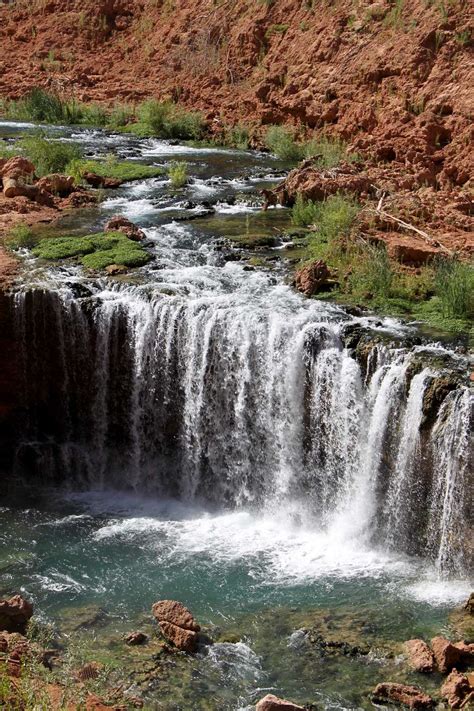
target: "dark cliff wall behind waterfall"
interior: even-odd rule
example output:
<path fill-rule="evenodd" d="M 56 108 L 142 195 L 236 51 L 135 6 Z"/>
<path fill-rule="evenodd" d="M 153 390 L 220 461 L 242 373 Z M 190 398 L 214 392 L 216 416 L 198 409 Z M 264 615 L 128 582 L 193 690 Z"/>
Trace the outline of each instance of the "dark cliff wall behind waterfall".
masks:
<path fill-rule="evenodd" d="M 21 404 L 14 418 L 4 418 L 2 466 L 6 477 L 49 485 L 128 488 L 191 500 L 197 498 L 225 506 L 270 506 L 284 502 L 320 526 L 400 551 L 430 557 L 444 574 L 464 574 L 471 564 L 469 503 L 472 491 L 470 427 L 473 400 L 469 389 L 429 365 L 418 349 L 364 344 L 357 329 L 345 334 L 339 325 L 255 319 L 249 314 L 163 297 L 153 299 L 139 298 L 125 287 L 117 300 L 80 299 L 40 290 L 16 294 L 8 301 L 12 343 L 16 341 L 16 360 L 22 372 Z M 6 423 L 17 428 L 6 453 Z"/>

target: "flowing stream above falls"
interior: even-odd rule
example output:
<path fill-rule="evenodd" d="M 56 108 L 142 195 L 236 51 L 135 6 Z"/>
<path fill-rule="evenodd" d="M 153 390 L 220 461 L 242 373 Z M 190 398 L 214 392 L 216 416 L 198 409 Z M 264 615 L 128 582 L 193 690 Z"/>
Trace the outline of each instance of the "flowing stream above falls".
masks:
<path fill-rule="evenodd" d="M 23 510 L 13 503 L 5 509 L 2 538 L 6 545 L 28 550 L 28 530 L 35 530 L 33 556 L 8 569 L 7 588 L 20 584 L 52 619 L 65 605 L 106 602 L 117 616 L 137 614 L 159 597 L 179 598 L 213 624 L 280 605 L 302 607 L 368 603 L 376 607 L 388 596 L 401 616 L 392 624 L 397 636 L 412 635 L 413 614 L 428 630 L 434 616 L 465 595 L 469 587 L 472 478 L 472 391 L 464 383 L 468 357 L 445 346 L 416 339 L 416 331 L 395 321 L 351 316 L 338 306 L 302 298 L 285 283 L 285 268 L 276 260 L 273 269 L 254 269 L 247 260 L 235 260 L 223 239 L 245 233 L 271 234 L 289 222 L 286 210 L 259 211 L 253 196 L 257 188 L 270 184 L 282 166 L 269 157 L 244 152 L 194 148 L 87 131 L 58 133 L 83 144 L 93 155 L 114 151 L 120 156 L 164 165 L 171 159 L 186 159 L 192 183 L 176 196 L 164 178 L 129 184 L 110 194 L 97 209 L 80 211 L 62 220 L 62 231 L 97 230 L 112 214 L 123 213 L 144 229 L 155 260 L 131 276 L 109 279 L 90 276 L 71 264 L 48 268 L 26 255 L 26 273 L 9 300 L 22 375 L 22 405 L 11 463 L 13 479 L 56 491 L 52 500 Z M 245 670 L 227 709 L 245 707 L 257 687 L 296 691 L 285 675 L 269 680 L 249 646 L 238 661 L 214 662 Z M 324 703 L 326 708 L 354 708 L 359 704 L 328 688 Z M 213 204 L 214 215 L 182 221 L 204 201 Z M 311 680 L 305 678 L 301 700 L 310 698 Z M 272 259 L 283 253 L 279 245 L 264 252 Z M 441 607 L 428 609 L 423 599 Z"/>

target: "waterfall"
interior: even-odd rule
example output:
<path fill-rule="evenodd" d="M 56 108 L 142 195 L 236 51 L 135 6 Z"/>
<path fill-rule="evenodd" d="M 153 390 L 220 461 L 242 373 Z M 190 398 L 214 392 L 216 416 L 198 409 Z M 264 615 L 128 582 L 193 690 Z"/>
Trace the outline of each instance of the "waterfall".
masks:
<path fill-rule="evenodd" d="M 24 376 L 23 415 L 15 453 L 15 472 L 26 479 L 75 487 L 115 487 L 231 507 L 280 507 L 284 503 L 340 538 L 355 538 L 412 554 L 431 556 L 443 573 L 458 573 L 468 567 L 467 537 L 463 536 L 468 520 L 469 429 L 472 418 L 472 395 L 467 387 L 457 387 L 446 397 L 433 424 L 425 422 L 425 399 L 437 373 L 429 368 L 417 368 L 413 349 L 374 344 L 364 367 L 343 340 L 344 314 L 314 301 L 307 306 L 280 286 L 264 298 L 257 288 L 243 304 L 229 289 L 211 296 L 204 290 L 188 299 L 127 285 L 107 286 L 88 298 L 75 299 L 69 290 L 26 289 L 16 293 L 13 300 Z"/>

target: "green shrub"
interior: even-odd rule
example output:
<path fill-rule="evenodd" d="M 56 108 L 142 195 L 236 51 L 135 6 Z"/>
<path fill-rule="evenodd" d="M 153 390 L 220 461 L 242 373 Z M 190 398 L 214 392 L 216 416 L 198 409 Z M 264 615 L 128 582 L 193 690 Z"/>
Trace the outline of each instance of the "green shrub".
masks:
<path fill-rule="evenodd" d="M 174 188 L 182 188 L 187 184 L 188 180 L 187 167 L 187 163 L 185 162 L 174 161 L 169 165 L 168 169 L 168 173 L 171 183 Z"/>
<path fill-rule="evenodd" d="M 29 226 L 24 223 L 19 223 L 10 229 L 6 240 L 7 246 L 13 249 L 27 248 L 30 249 L 37 243 L 37 239 Z"/>
<path fill-rule="evenodd" d="M 303 227 L 310 225 L 317 225 L 319 235 L 325 242 L 330 242 L 341 235 L 347 234 L 357 215 L 360 207 L 354 200 L 339 194 L 331 196 L 322 202 L 306 201 L 299 193 L 295 204 L 292 209 L 292 225 Z"/>
<path fill-rule="evenodd" d="M 321 212 L 321 203 L 317 203 L 310 200 L 305 200 L 301 194 L 298 194 L 296 201 L 292 209 L 291 217 L 291 221 L 294 226 L 304 227 L 315 224 L 319 219 Z"/>
<path fill-rule="evenodd" d="M 46 260 L 59 260 L 77 257 L 82 265 L 88 268 L 100 270 L 110 265 L 115 264 L 131 267 L 142 266 L 152 259 L 151 255 L 144 250 L 139 244 L 129 239 L 121 232 L 111 232 L 109 233 L 100 233 L 81 237 L 69 236 L 57 238 L 47 238 L 42 240 L 32 251 L 34 255 Z"/>
<path fill-rule="evenodd" d="M 453 258 L 452 259 L 444 258 L 437 261 L 435 265 L 435 269 L 434 284 L 435 292 L 440 301 L 443 316 L 450 318 L 470 319 L 474 314 L 474 267 L 470 264 L 463 263 Z"/>
<path fill-rule="evenodd" d="M 226 145 L 236 148 L 240 150 L 247 150 L 250 145 L 250 131 L 245 125 L 241 124 L 237 124 L 226 132 L 225 141 Z"/>
<path fill-rule="evenodd" d="M 80 108 L 81 114 L 80 119 L 80 123 L 92 126 L 105 127 L 109 122 L 109 117 L 107 111 L 99 105 L 94 103 L 87 105 L 82 105 Z"/>
<path fill-rule="evenodd" d="M 203 118 L 200 112 L 190 112 L 171 102 L 162 102 L 152 99 L 142 103 L 137 109 L 138 125 L 134 130 L 133 125 L 129 128 L 139 133 L 147 132 L 152 135 L 163 138 L 173 138 L 187 140 L 197 140 L 202 137 L 204 129 L 204 123 Z"/>
<path fill-rule="evenodd" d="M 83 114 L 83 109 L 74 101 L 68 102 L 61 99 L 57 94 L 39 88 L 35 88 L 25 96 L 17 101 L 12 101 L 7 105 L 6 112 L 8 117 L 14 120 L 22 120 L 43 123 L 62 124 L 75 124 L 81 121 Z"/>
<path fill-rule="evenodd" d="M 78 145 L 59 141 L 48 140 L 43 135 L 39 134 L 34 136 L 25 136 L 17 145 L 21 153 L 27 157 L 35 166 L 35 171 L 38 176 L 43 176 L 52 173 L 59 173 L 63 172 L 68 164 L 81 156 L 81 150 Z"/>
<path fill-rule="evenodd" d="M 348 291 L 356 295 L 380 301 L 386 300 L 392 296 L 392 287 L 394 279 L 394 274 L 391 262 L 387 252 L 385 246 L 366 245 L 360 249 L 351 262 L 351 273 L 347 285 Z"/>
<path fill-rule="evenodd" d="M 353 162 L 358 160 L 357 154 L 348 154 L 346 144 L 342 141 L 338 139 L 330 139 L 322 136 L 322 138 L 310 140 L 304 147 L 305 158 L 315 157 L 319 166 L 323 168 L 332 168 L 336 166 L 343 160 Z"/>
<path fill-rule="evenodd" d="M 124 104 L 116 104 L 113 108 L 108 117 L 108 126 L 114 128 L 124 127 L 133 121 L 134 117 L 134 112 L 133 108 L 128 105 Z"/>
<path fill-rule="evenodd" d="M 305 154 L 305 148 L 303 144 L 297 143 L 294 130 L 284 126 L 272 125 L 267 130 L 265 138 L 266 147 L 274 154 L 282 160 L 296 162 L 302 159 Z"/>

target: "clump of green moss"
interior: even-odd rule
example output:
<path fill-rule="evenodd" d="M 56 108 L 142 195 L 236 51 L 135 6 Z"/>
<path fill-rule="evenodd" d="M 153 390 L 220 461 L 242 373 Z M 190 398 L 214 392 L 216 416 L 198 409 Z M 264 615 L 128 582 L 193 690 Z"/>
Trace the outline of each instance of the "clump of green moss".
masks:
<path fill-rule="evenodd" d="M 121 161 L 112 155 L 103 160 L 87 160 L 77 159 L 70 162 L 65 169 L 67 173 L 74 176 L 77 182 L 81 181 L 85 173 L 90 172 L 105 178 L 111 178 L 120 180 L 124 182 L 139 180 L 160 176 L 165 172 L 162 168 L 139 163 L 134 161 Z"/>
<path fill-rule="evenodd" d="M 136 267 L 143 266 L 152 259 L 151 255 L 147 252 L 137 243 L 128 239 L 122 232 L 109 232 L 89 235 L 80 237 L 71 236 L 43 239 L 32 251 L 35 256 L 47 260 L 58 260 L 76 258 L 84 266 L 90 269 L 99 270 L 111 265 L 115 264 L 127 267 Z"/>

